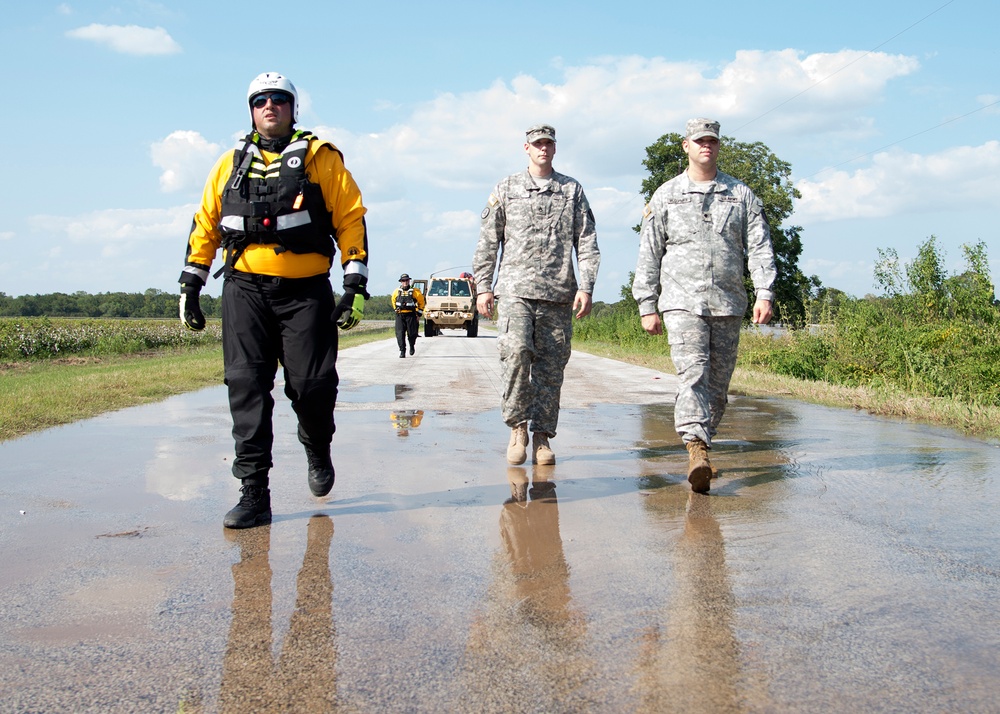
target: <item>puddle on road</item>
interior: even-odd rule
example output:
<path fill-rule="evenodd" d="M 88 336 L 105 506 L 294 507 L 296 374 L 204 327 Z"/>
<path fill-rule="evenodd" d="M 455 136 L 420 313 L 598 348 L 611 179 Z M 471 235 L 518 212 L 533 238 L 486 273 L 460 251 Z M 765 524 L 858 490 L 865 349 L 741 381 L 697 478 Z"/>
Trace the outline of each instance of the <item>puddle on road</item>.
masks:
<path fill-rule="evenodd" d="M 9 564 L 1 574 L 0 633 L 18 664 L 8 690 L 37 709 L 63 710 L 121 703 L 114 672 L 148 662 L 133 691 L 150 696 L 147 709 L 177 709 L 164 699 L 182 685 L 210 709 L 259 693 L 261 682 L 322 709 L 333 692 L 345 710 L 502 710 L 511 702 L 510 682 L 517 682 L 517 700 L 550 709 L 660 711 L 686 707 L 719 712 L 809 710 L 990 711 L 1000 686 L 1000 622 L 993 603 L 1000 584 L 1000 537 L 994 523 L 1000 507 L 1000 449 L 946 431 L 782 400 L 733 399 L 711 456 L 720 473 L 708 496 L 691 494 L 685 479 L 687 455 L 673 430 L 671 406 L 598 405 L 561 414 L 554 467 L 508 466 L 503 458 L 509 433 L 496 411 L 468 413 L 392 408 L 405 384 L 344 389 L 341 399 L 378 405 L 337 414 L 335 493 L 329 501 L 312 500 L 305 488 L 303 454 L 286 401 L 277 406 L 272 490 L 275 524 L 245 533 L 223 532 L 219 520 L 238 495 L 229 473 L 230 423 L 205 396 L 190 395 L 0 445 L 4 476 L 0 504 L 20 517 L 0 522 Z M 95 646 L 117 654 L 105 664 L 89 657 Z"/>
<path fill-rule="evenodd" d="M 338 393 L 338 403 L 345 402 L 355 404 L 392 402 L 403 399 L 408 392 L 412 391 L 411 387 L 402 384 L 388 385 L 374 385 L 354 386 L 347 382 L 342 380 Z"/>

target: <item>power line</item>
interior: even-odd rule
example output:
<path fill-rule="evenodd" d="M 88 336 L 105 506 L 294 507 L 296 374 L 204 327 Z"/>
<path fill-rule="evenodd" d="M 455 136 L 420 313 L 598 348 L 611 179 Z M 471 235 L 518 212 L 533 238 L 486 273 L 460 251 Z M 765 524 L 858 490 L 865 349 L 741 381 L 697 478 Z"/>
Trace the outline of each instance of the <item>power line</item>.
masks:
<path fill-rule="evenodd" d="M 734 133 L 746 127 L 798 98 L 812 89 L 870 55 L 880 48 L 929 18 L 954 2 L 956 0 L 950 0 L 936 9 L 863 54 L 839 68 L 835 71 L 777 105 L 740 126 L 735 129 Z"/>
<path fill-rule="evenodd" d="M 867 157 L 920 135 L 921 135 L 994 106 L 1000 105 L 1000 99 L 991 103 L 959 116 L 955 117 L 886 145 L 859 155 L 853 158 L 835 165 L 823 168 L 819 171 L 804 178 L 809 178 L 825 172 L 853 162 L 859 159 Z"/>

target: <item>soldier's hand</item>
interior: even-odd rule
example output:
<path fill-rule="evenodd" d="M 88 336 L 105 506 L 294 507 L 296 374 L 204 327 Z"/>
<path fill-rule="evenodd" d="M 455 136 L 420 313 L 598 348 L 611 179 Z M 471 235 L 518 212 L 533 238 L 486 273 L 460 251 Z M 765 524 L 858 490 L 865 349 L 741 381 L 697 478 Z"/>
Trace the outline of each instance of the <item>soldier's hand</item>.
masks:
<path fill-rule="evenodd" d="M 662 334 L 662 322 L 658 313 L 655 312 L 650 314 L 641 316 L 641 321 L 643 329 L 649 334 L 654 335 L 658 335 Z"/>
<path fill-rule="evenodd" d="M 753 309 L 753 317 L 752 319 L 754 324 L 768 324 L 770 321 L 773 314 L 771 301 L 762 299 L 755 300 L 755 303 Z"/>
<path fill-rule="evenodd" d="M 486 318 L 491 318 L 494 307 L 494 296 L 492 292 L 486 292 L 478 294 L 476 307 L 479 314 Z"/>
<path fill-rule="evenodd" d="M 204 329 L 206 325 L 206 321 L 200 306 L 200 293 L 201 289 L 199 286 L 183 285 L 181 288 L 181 293 L 179 303 L 179 315 L 182 322 L 189 330 L 200 331 Z"/>
<path fill-rule="evenodd" d="M 574 301 L 573 308 L 575 312 L 575 317 L 579 319 L 588 315 L 592 309 L 592 297 L 590 294 L 583 291 L 577 291 Z"/>
<path fill-rule="evenodd" d="M 344 330 L 349 330 L 355 327 L 362 321 L 364 314 L 365 297 L 363 293 L 358 293 L 352 290 L 346 290 L 335 309 L 333 317 L 337 325 Z"/>

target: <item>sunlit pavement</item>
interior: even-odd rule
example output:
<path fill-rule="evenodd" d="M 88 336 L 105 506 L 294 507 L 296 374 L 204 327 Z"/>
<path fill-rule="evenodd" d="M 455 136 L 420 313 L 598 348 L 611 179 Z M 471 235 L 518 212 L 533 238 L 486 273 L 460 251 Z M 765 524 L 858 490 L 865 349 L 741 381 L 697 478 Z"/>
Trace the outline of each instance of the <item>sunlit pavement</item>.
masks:
<path fill-rule="evenodd" d="M 0 584 L 0 711 L 23 712 L 617 711 L 664 712 L 997 711 L 1000 692 L 1000 623 L 995 604 L 1000 578 L 1000 452 L 995 446 L 934 429 L 787 401 L 734 398 L 712 457 L 721 474 L 708 496 L 692 495 L 685 480 L 686 454 L 672 430 L 672 376 L 575 353 L 567 371 L 554 467 L 508 467 L 503 458 L 509 432 L 499 419 L 499 368 L 495 338 L 485 333 L 475 340 L 455 332 L 418 340 L 416 356 L 400 359 L 393 339 L 342 352 L 342 385 L 334 449 L 338 480 L 329 499 L 310 497 L 291 411 L 278 386 L 272 526 L 237 532 L 222 529 L 222 516 L 238 499 L 225 390 L 221 386 L 0 444 Z"/>

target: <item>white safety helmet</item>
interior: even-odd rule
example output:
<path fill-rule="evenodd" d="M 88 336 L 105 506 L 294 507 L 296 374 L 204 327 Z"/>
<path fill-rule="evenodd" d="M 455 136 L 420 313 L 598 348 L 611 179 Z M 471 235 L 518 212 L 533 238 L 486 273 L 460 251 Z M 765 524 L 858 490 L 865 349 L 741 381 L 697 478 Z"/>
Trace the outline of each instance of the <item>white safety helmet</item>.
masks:
<path fill-rule="evenodd" d="M 291 95 L 293 102 L 293 116 L 292 120 L 293 124 L 298 123 L 298 116 L 299 104 L 297 91 L 292 83 L 283 75 L 273 72 L 265 72 L 254 78 L 249 85 L 247 99 L 250 110 L 252 124 L 253 122 L 253 112 L 250 104 L 256 95 L 271 91 L 282 91 Z"/>

